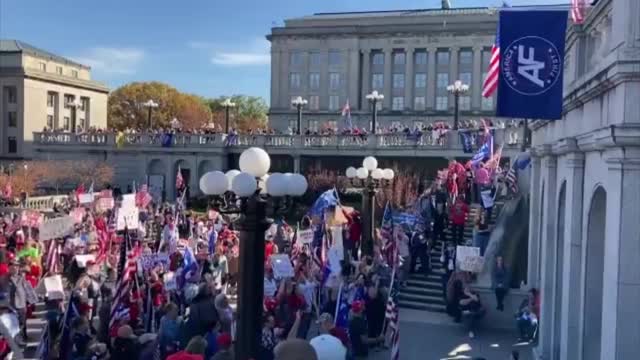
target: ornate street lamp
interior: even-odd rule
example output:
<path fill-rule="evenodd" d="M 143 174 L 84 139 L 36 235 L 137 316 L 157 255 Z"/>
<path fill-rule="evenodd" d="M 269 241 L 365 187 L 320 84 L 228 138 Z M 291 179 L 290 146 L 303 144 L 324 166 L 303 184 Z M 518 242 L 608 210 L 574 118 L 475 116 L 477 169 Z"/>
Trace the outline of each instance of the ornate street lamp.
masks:
<path fill-rule="evenodd" d="M 233 102 L 228 98 L 223 101 L 221 105 L 225 108 L 225 133 L 228 135 L 229 131 L 230 109 L 235 107 L 236 103 Z"/>
<path fill-rule="evenodd" d="M 278 173 L 268 174 L 271 162 L 269 156 L 263 149 L 254 147 L 246 150 L 240 155 L 239 164 L 240 170 L 230 170 L 226 174 L 219 171 L 208 172 L 200 180 L 200 188 L 204 194 L 212 196 L 212 207 L 221 213 L 239 215 L 235 221 L 240 231 L 240 252 L 238 320 L 236 350 L 236 359 L 258 359 L 262 319 L 265 243 L 265 233 L 272 221 L 267 215 L 280 213 L 285 210 L 292 197 L 302 196 L 307 190 L 307 180 L 301 174 L 284 174 Z"/>
<path fill-rule="evenodd" d="M 447 91 L 454 95 L 454 121 L 453 130 L 458 130 L 459 114 L 459 100 L 460 96 L 468 92 L 470 87 L 466 84 L 463 84 L 461 80 L 457 80 L 452 84 L 447 87 Z"/>
<path fill-rule="evenodd" d="M 143 103 L 142 105 L 147 108 L 148 112 L 148 129 L 150 130 L 152 127 L 152 112 L 155 108 L 159 107 L 159 104 L 154 101 L 155 100 L 150 99 L 149 100 Z"/>
<path fill-rule="evenodd" d="M 372 134 L 376 134 L 377 120 L 377 103 L 382 101 L 384 99 L 384 95 L 383 94 L 379 94 L 378 91 L 373 90 L 373 92 L 367 95 L 366 94 L 366 99 L 371 103 L 373 108 L 372 113 Z"/>
<path fill-rule="evenodd" d="M 366 255 L 372 255 L 375 236 L 375 195 L 379 189 L 389 186 L 393 180 L 395 175 L 393 169 L 382 169 L 378 168 L 378 162 L 376 158 L 372 156 L 368 156 L 363 161 L 363 166 L 359 168 L 350 167 L 346 169 L 346 175 L 350 180 L 353 186 L 360 188 L 367 194 L 367 211 L 369 214 L 361 246 L 362 253 Z"/>
<path fill-rule="evenodd" d="M 292 100 L 292 105 L 296 107 L 297 109 L 297 127 L 296 132 L 299 136 L 302 132 L 301 131 L 302 111 L 303 107 L 308 104 L 308 101 L 300 96 L 298 96 Z"/>

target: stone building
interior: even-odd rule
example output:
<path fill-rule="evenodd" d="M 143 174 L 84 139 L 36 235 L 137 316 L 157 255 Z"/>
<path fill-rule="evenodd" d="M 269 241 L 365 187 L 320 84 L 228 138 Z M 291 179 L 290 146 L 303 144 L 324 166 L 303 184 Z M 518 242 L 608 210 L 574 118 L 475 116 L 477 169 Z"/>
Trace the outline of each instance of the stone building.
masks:
<path fill-rule="evenodd" d="M 495 98 L 484 99 L 481 95 L 482 82 L 490 59 L 490 49 L 495 40 L 497 17 L 496 9 L 484 8 L 459 8 L 455 9 L 441 9 L 339 13 L 324 13 L 285 20 L 283 27 L 274 27 L 267 37 L 271 42 L 271 96 L 270 125 L 276 129 L 296 128 L 296 112 L 291 105 L 291 99 L 300 96 L 307 100 L 302 127 L 314 130 L 326 125 L 342 128 L 348 125 L 339 113 L 349 100 L 354 126 L 370 128 L 371 106 L 364 96 L 375 90 L 384 95 L 384 101 L 379 104 L 379 124 L 383 126 L 400 123 L 412 126 L 416 123 L 428 123 L 452 119 L 454 99 L 445 88 L 457 79 L 470 86 L 470 92 L 459 99 L 461 119 L 489 117 L 494 113 Z"/>
<path fill-rule="evenodd" d="M 567 54 L 565 66 L 564 115 L 561 121 L 534 123 L 533 137 L 534 153 L 531 198 L 529 260 L 529 278 L 531 285 L 542 288 L 542 306 L 539 354 L 542 359 L 620 360 L 637 358 L 640 338 L 640 268 L 637 263 L 640 255 L 640 44 L 640 2 L 636 0 L 600 0 L 591 8 L 584 24 L 570 27 L 567 36 Z"/>
<path fill-rule="evenodd" d="M 106 86 L 91 80 L 90 68 L 86 66 L 53 54 L 17 40 L 0 40 L 0 158 L 10 160 L 30 158 L 32 153 L 33 131 L 42 131 L 44 127 L 73 131 L 93 126 L 102 128 L 106 127 L 107 117 L 107 98 L 109 90 Z"/>

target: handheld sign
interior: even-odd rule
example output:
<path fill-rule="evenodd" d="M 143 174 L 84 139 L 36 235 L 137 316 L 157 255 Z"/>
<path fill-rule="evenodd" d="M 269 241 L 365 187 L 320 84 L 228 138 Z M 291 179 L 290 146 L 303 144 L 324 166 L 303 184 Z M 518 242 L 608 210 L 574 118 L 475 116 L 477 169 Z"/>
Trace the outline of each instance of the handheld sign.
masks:
<path fill-rule="evenodd" d="M 313 230 L 299 230 L 298 233 L 297 240 L 302 244 L 311 244 L 313 240 Z"/>
<path fill-rule="evenodd" d="M 270 259 L 275 279 L 276 278 L 281 279 L 286 278 L 290 278 L 294 277 L 294 270 L 290 260 L 289 256 L 285 254 L 277 254 L 275 255 L 271 255 Z"/>

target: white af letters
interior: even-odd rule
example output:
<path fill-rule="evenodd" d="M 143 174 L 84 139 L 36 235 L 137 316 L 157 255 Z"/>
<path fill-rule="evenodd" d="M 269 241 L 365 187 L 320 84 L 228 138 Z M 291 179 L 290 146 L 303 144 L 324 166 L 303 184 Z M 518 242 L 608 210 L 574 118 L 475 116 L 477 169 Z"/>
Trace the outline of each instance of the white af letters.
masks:
<path fill-rule="evenodd" d="M 535 84 L 542 88 L 544 87 L 544 81 L 540 79 L 539 74 L 540 70 L 545 68 L 544 62 L 536 61 L 534 54 L 535 50 L 532 46 L 528 48 L 528 57 L 525 57 L 524 51 L 525 49 L 523 45 L 518 45 L 518 73 Z"/>

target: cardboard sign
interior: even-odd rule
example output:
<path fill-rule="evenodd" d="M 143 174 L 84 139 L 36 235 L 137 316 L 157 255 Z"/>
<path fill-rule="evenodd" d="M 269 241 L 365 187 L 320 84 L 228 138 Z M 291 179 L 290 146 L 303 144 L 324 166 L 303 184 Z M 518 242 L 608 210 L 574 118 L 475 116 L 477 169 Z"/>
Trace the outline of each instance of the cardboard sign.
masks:
<path fill-rule="evenodd" d="M 55 276 L 44 277 L 37 288 L 37 293 L 47 296 L 49 300 L 64 300 L 64 288 L 61 275 L 53 275 Z"/>
<path fill-rule="evenodd" d="M 52 219 L 45 222 L 40 226 L 39 231 L 39 240 L 43 241 L 63 237 L 72 233 L 74 229 L 75 221 L 73 217 L 69 216 L 65 216 L 58 218 Z"/>
<path fill-rule="evenodd" d="M 122 196 L 122 199 L 121 208 L 135 208 L 136 206 L 136 194 L 126 194 Z"/>
<path fill-rule="evenodd" d="M 113 209 L 115 202 L 113 198 L 111 197 L 104 197 L 106 198 L 101 198 L 97 199 L 95 206 L 96 210 L 96 212 L 100 213 L 105 212 L 108 210 Z"/>
<path fill-rule="evenodd" d="M 124 230 L 126 226 L 130 230 L 138 229 L 139 219 L 139 211 L 135 204 L 135 200 L 132 206 L 124 207 L 124 206 L 117 211 L 117 230 Z"/>
<path fill-rule="evenodd" d="M 85 194 L 80 194 L 78 195 L 78 199 L 80 204 L 88 204 L 93 203 L 94 199 L 94 194 L 92 193 L 83 193 Z"/>
<path fill-rule="evenodd" d="M 480 257 L 480 248 L 471 246 L 456 246 L 456 268 L 465 271 L 470 271 L 472 270 L 467 270 L 471 264 L 472 260 L 466 260 L 468 259 Z"/>
<path fill-rule="evenodd" d="M 163 280 L 165 288 L 165 290 L 170 291 L 178 290 L 177 289 L 177 284 L 176 277 L 174 272 L 168 272 L 163 275 Z"/>
<path fill-rule="evenodd" d="M 168 253 L 158 253 L 156 254 L 150 254 L 142 255 L 140 259 L 142 267 L 145 271 L 152 269 L 159 264 L 163 266 L 165 270 L 169 268 L 170 260 Z"/>
<path fill-rule="evenodd" d="M 314 236 L 313 230 L 299 230 L 297 236 L 297 241 L 298 241 L 302 244 L 311 244 L 313 240 Z"/>
<path fill-rule="evenodd" d="M 480 256 L 467 256 L 461 263 L 460 261 L 459 270 L 466 271 L 476 273 L 481 273 L 484 267 L 484 257 Z"/>
<path fill-rule="evenodd" d="M 289 256 L 285 254 L 277 254 L 275 255 L 271 255 L 270 259 L 274 275 L 274 277 L 279 279 L 288 278 L 294 278 L 294 270 L 290 260 Z"/>

